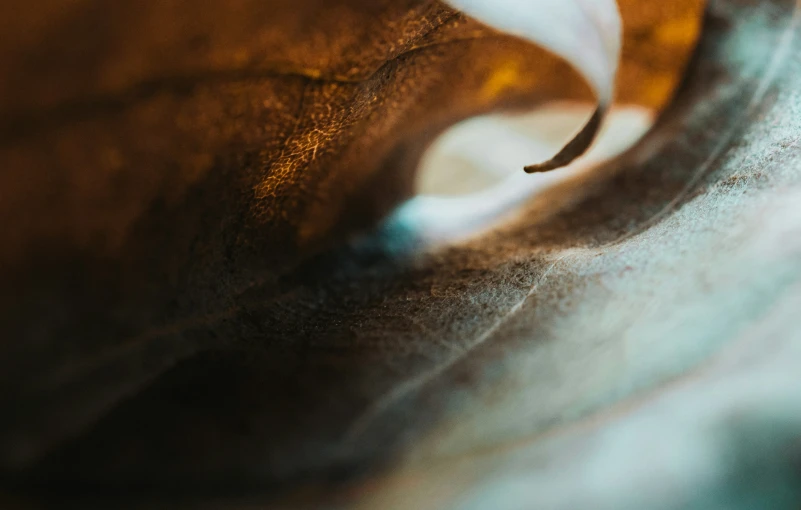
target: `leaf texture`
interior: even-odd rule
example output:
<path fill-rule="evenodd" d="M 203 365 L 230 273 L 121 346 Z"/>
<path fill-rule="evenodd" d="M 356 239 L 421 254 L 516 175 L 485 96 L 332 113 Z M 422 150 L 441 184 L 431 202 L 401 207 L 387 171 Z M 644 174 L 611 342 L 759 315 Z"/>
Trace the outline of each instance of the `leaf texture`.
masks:
<path fill-rule="evenodd" d="M 521 508 L 738 508 L 757 502 L 775 508 L 797 507 L 798 353 L 801 161 L 799 4 L 792 0 L 714 0 L 707 7 L 703 38 L 679 92 L 653 130 L 626 155 L 531 199 L 517 219 L 474 241 L 436 250 L 417 244 L 416 232 L 396 224 L 349 239 L 361 225 L 372 225 L 405 194 L 419 155 L 433 136 L 460 118 L 488 111 L 530 108 L 548 97 L 590 98 L 566 64 L 437 3 L 309 3 L 316 15 L 297 21 L 295 9 L 275 9 L 246 25 L 258 6 L 204 12 L 187 25 L 160 8 L 185 13 L 186 5 L 154 2 L 143 20 L 168 24 L 170 29 L 136 30 L 142 36 L 190 42 L 196 22 L 224 58 L 198 61 L 229 66 L 205 75 L 176 55 L 142 60 L 121 78 L 89 79 L 46 92 L 21 87 L 5 102 L 2 194 L 5 280 L 2 355 L 2 468 L 17 487 L 42 488 L 56 499 L 80 493 L 141 507 L 179 501 L 188 507 Z M 659 105 L 671 95 L 655 76 L 669 82 L 678 67 L 657 42 L 682 39 L 693 6 L 648 8 L 621 1 L 625 30 L 618 96 L 625 101 Z M 284 51 L 237 57 L 243 37 L 251 49 L 268 44 L 270 19 L 281 20 L 274 33 L 294 36 Z M 5 51 L 15 63 L 47 52 L 32 45 Z M 348 19 L 309 33 L 303 23 Z M 167 71 L 192 78 L 144 79 Z M 88 2 L 72 21 L 95 12 Z M 331 45 L 310 35 L 333 32 Z M 350 62 L 343 47 L 363 49 Z M 542 69 L 559 85 L 545 86 Z"/>

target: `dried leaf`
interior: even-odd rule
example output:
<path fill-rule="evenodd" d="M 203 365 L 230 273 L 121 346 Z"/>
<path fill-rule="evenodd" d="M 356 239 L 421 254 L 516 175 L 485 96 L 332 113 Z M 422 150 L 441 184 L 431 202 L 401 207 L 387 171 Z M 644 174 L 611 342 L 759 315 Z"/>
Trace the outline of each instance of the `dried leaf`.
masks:
<path fill-rule="evenodd" d="M 525 167 L 528 173 L 548 171 L 565 166 L 585 152 L 595 138 L 605 114 L 613 100 L 615 78 L 621 49 L 622 27 L 615 0 L 540 0 L 536 2 L 521 0 L 490 1 L 486 0 L 450 0 L 452 5 L 503 31 L 521 36 L 543 46 L 564 58 L 578 69 L 591 85 L 598 97 L 599 106 L 586 125 L 556 156 L 543 163 Z"/>
<path fill-rule="evenodd" d="M 801 170 L 799 5 L 792 0 L 718 0 L 710 4 L 703 41 L 676 100 L 650 134 L 622 158 L 546 192 L 525 206 L 522 218 L 473 242 L 430 252 L 410 244 L 416 232 L 383 231 L 320 252 L 351 229 L 376 192 L 379 210 L 394 204 L 428 140 L 464 116 L 497 109 L 531 107 L 551 92 L 536 72 L 549 64 L 528 45 L 465 20 L 438 3 L 310 3 L 314 16 L 295 18 L 296 9 L 264 11 L 243 1 L 242 12 L 205 3 L 195 26 L 174 14 L 188 12 L 180 2 L 119 3 L 153 9 L 134 29 L 131 15 L 109 24 L 111 41 L 91 73 L 68 73 L 69 56 L 94 34 L 62 48 L 63 67 L 28 66 L 45 77 L 76 76 L 72 85 L 14 90 L 21 110 L 4 117 L 0 195 L 5 246 L 0 271 L 6 285 L 0 361 L 0 461 L 14 480 L 53 490 L 55 482 L 121 503 L 113 488 L 157 487 L 122 499 L 143 507 L 164 497 L 202 507 L 305 506 L 458 508 L 527 506 L 560 508 L 727 507 L 759 501 L 778 508 L 797 506 L 798 479 L 793 467 L 798 426 L 798 308 Z M 106 4 L 87 2 L 59 21 L 28 26 L 32 45 L 2 46 L 10 70 L 53 50 L 50 34 L 71 33 Z M 300 29 L 285 32 L 295 67 L 269 62 L 280 53 L 236 55 L 281 37 L 275 21 Z M 126 48 L 162 49 L 161 39 L 182 50 L 111 73 Z M 644 80 L 623 84 L 621 95 L 657 105 L 669 93 L 647 90 Z M 227 57 L 188 59 L 199 32 Z M 624 57 L 620 74 L 652 76 L 664 67 L 628 66 Z M 155 90 L 138 84 L 172 68 L 187 79 L 154 80 Z M 496 74 L 515 61 L 518 75 L 499 88 Z M 685 33 L 655 22 L 639 38 L 659 42 L 658 29 Z M 354 61 L 341 60 L 345 47 L 365 50 Z M 569 88 L 553 73 L 565 97 L 583 94 Z M 301 29 L 310 20 L 323 25 L 316 33 Z M 3 98 L 4 114 L 15 104 Z"/>

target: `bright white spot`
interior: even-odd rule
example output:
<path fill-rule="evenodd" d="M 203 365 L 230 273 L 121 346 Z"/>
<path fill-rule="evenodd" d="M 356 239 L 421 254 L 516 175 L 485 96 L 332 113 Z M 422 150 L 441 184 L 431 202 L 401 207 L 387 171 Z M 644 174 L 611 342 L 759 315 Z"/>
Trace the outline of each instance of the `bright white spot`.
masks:
<path fill-rule="evenodd" d="M 639 139 L 653 122 L 653 112 L 640 107 L 623 107 L 613 108 L 596 143 L 584 157 L 564 169 L 542 174 L 525 174 L 522 169 L 528 163 L 546 158 L 555 151 L 592 110 L 587 104 L 562 103 L 522 115 L 494 115 L 472 119 L 455 126 L 438 139 L 424 157 L 418 175 L 417 188 L 418 196 L 399 209 L 393 220 L 412 226 L 428 240 L 436 243 L 460 240 L 478 233 L 506 218 L 537 192 L 589 169 L 598 163 L 619 154 Z"/>

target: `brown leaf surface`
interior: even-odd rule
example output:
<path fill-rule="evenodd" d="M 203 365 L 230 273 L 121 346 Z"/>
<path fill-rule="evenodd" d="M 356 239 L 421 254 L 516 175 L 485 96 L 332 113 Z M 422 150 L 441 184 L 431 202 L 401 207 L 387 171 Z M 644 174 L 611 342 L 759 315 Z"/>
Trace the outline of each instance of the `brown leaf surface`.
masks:
<path fill-rule="evenodd" d="M 0 152 L 4 170 L 0 177 L 0 212 L 5 340 L 0 344 L 2 402 L 15 413 L 2 432 L 2 465 L 8 468 L 27 465 L 56 443 L 72 435 L 175 362 L 203 349 L 249 345 L 250 325 L 243 323 L 223 332 L 216 327 L 242 313 L 255 288 L 261 294 L 256 301 L 275 299 L 284 291 L 278 277 L 321 246 L 356 227 L 368 225 L 408 194 L 417 157 L 436 133 L 460 118 L 493 109 L 528 106 L 551 96 L 571 97 L 585 90 L 566 65 L 520 41 L 490 31 L 435 2 L 392 1 L 376 2 L 260 2 L 114 2 L 48 0 L 44 2 L 3 4 L 0 69 L 4 77 L 0 99 Z"/>
<path fill-rule="evenodd" d="M 4 317 L 0 380 L 2 468 L 17 481 L 136 487 L 203 499 L 208 504 L 283 487 L 322 484 L 322 499 L 377 508 L 471 506 L 526 485 L 525 498 L 558 508 L 680 506 L 682 499 L 637 500 L 623 485 L 595 491 L 585 465 L 649 483 L 661 479 L 700 507 L 705 501 L 691 478 L 669 477 L 691 464 L 669 464 L 676 444 L 692 451 L 715 438 L 722 445 L 710 462 L 736 456 L 731 472 L 708 474 L 710 494 L 729 494 L 736 481 L 774 467 L 775 494 L 794 494 L 789 460 L 799 408 L 795 388 L 797 282 L 801 279 L 800 219 L 798 5 L 792 1 L 719 0 L 709 6 L 705 40 L 678 99 L 651 134 L 629 153 L 589 175 L 548 191 L 528 204 L 521 219 L 472 243 L 429 253 L 414 244 L 414 232 L 380 231 L 338 249 L 329 243 L 375 220 L 406 194 L 418 156 L 433 136 L 460 118 L 491 110 L 530 107 L 549 97 L 590 98 L 565 64 L 459 16 L 434 2 L 309 2 L 305 11 L 296 2 L 152 3 L 47 2 L 48 23 L 35 6 L 17 6 L 14 15 L 29 28 L 4 27 L 0 69 L 28 72 L 4 83 L 0 207 Z M 657 106 L 666 100 L 681 63 L 668 52 L 690 47 L 696 4 L 625 2 L 620 6 L 627 23 L 620 100 Z M 771 462 L 747 449 L 733 448 L 781 421 L 790 429 L 765 447 Z M 338 494 L 328 483 L 381 468 L 388 473 Z M 665 450 L 648 451 L 649 466 L 608 445 L 622 444 L 636 453 L 669 439 Z M 760 372 L 778 372 L 783 384 L 750 385 Z M 726 354 L 704 369 L 703 361 L 739 345 L 747 355 Z M 759 486 L 746 486 L 745 495 L 761 494 Z M 755 356 L 771 338 L 766 358 Z"/>

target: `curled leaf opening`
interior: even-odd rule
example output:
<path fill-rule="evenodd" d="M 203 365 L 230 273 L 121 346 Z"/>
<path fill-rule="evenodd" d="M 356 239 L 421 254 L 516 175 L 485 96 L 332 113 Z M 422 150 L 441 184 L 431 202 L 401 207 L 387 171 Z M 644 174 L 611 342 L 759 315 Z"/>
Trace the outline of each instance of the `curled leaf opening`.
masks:
<path fill-rule="evenodd" d="M 568 165 L 588 149 L 597 135 L 604 117 L 613 100 L 615 79 L 621 52 L 622 24 L 615 0 L 449 0 L 453 6 L 496 28 L 538 44 L 563 58 L 576 68 L 592 87 L 598 99 L 598 107 L 584 126 L 557 154 L 547 161 L 524 167 L 527 173 L 545 172 Z"/>

